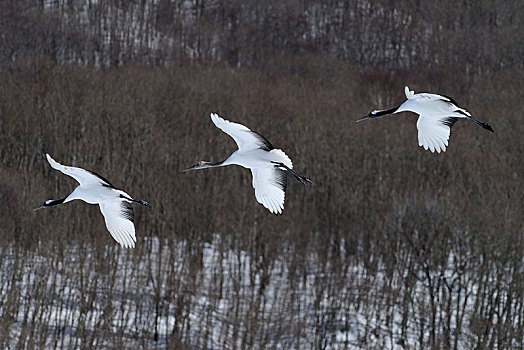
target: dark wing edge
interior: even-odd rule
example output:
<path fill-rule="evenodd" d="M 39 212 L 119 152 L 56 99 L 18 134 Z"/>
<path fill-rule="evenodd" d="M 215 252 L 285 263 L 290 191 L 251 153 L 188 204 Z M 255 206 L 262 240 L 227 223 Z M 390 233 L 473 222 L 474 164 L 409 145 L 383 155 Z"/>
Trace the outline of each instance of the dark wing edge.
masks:
<path fill-rule="evenodd" d="M 108 180 L 99 174 L 93 171 L 87 170 L 86 171 L 99 178 L 101 181 L 103 185 L 103 186 L 116 189 Z"/>
<path fill-rule="evenodd" d="M 276 178 L 272 182 L 278 187 L 283 190 L 284 194 L 286 192 L 287 186 L 287 172 L 277 166 L 276 165 L 274 169 L 275 171 L 274 178 Z"/>
<path fill-rule="evenodd" d="M 447 126 L 451 128 L 456 122 L 459 118 L 453 117 L 449 117 L 442 120 L 441 121 L 442 124 Z"/>
<path fill-rule="evenodd" d="M 258 133 L 253 131 L 249 131 L 262 143 L 262 146 L 260 148 L 267 151 L 274 149 L 274 148 L 270 142 L 264 137 Z"/>
<path fill-rule="evenodd" d="M 459 107 L 458 103 L 452 98 L 448 96 L 442 94 L 438 94 L 441 96 L 445 98 L 446 99 L 442 99 L 442 101 L 443 101 L 453 104 L 457 107 Z"/>
<path fill-rule="evenodd" d="M 121 207 L 122 205 L 121 217 L 130 221 L 133 223 L 135 218 L 133 209 L 131 205 L 127 202 L 126 201 L 122 201 Z"/>

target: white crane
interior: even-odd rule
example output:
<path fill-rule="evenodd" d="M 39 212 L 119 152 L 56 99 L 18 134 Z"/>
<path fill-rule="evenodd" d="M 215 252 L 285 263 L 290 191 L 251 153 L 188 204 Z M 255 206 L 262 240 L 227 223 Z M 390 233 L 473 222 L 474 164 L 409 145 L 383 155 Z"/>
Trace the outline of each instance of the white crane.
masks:
<path fill-rule="evenodd" d="M 215 125 L 234 139 L 238 146 L 238 150 L 234 152 L 226 159 L 220 162 L 214 163 L 201 161 L 185 171 L 230 165 L 238 165 L 250 169 L 252 173 L 256 199 L 260 203 L 272 213 L 281 214 L 283 209 L 286 189 L 287 185 L 287 174 L 288 172 L 304 185 L 307 182 L 312 183 L 310 179 L 295 172 L 290 158 L 280 149 L 275 149 L 267 139 L 243 125 L 225 120 L 213 112 L 210 116 Z"/>
<path fill-rule="evenodd" d="M 67 166 L 57 163 L 49 154 L 45 154 L 51 167 L 75 179 L 79 184 L 70 195 L 62 199 L 54 200 L 48 200 L 42 205 L 34 209 L 35 210 L 69 202 L 76 199 L 79 199 L 90 204 L 98 204 L 104 217 L 107 228 L 114 239 L 125 248 L 131 248 L 135 246 L 136 238 L 135 233 L 133 208 L 129 203 L 137 203 L 152 208 L 147 202 L 133 199 L 125 192 L 117 189 L 107 180 L 101 176 L 93 172 L 80 168 Z"/>
<path fill-rule="evenodd" d="M 494 132 L 491 126 L 472 118 L 471 114 L 457 104 L 452 98 L 442 95 L 427 93 L 415 93 L 406 86 L 405 91 L 407 100 L 399 106 L 385 110 L 375 110 L 358 120 L 357 122 L 386 115 L 409 111 L 419 114 L 417 123 L 419 146 L 423 146 L 426 151 L 429 148 L 432 152 L 437 151 L 439 154 L 441 151 L 445 152 L 447 147 L 450 133 L 450 129 L 459 118 L 465 118 L 475 123 L 485 129 Z"/>

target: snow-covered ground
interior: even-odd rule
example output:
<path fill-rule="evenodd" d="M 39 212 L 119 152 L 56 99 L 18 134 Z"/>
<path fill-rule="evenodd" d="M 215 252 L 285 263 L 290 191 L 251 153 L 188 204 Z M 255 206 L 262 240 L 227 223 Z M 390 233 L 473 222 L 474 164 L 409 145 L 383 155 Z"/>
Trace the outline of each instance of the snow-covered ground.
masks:
<path fill-rule="evenodd" d="M 430 281 L 422 270 L 416 283 L 411 286 L 403 285 L 405 271 L 398 271 L 391 276 L 381 264 L 372 271 L 361 264 L 350 266 L 338 263 L 334 257 L 322 259 L 313 253 L 298 263 L 287 255 L 270 260 L 233 247 L 216 234 L 211 242 L 191 245 L 185 241 L 177 242 L 152 239 L 143 242 L 150 254 L 123 250 L 116 245 L 106 247 L 102 254 L 93 247 L 81 247 L 73 242 L 67 243 L 63 250 L 53 255 L 28 254 L 21 259 L 20 252 L 9 246 L 0 250 L 1 293 L 0 314 L 4 320 L 10 319 L 8 342 L 3 344 L 14 348 L 19 342 L 57 348 L 90 347 L 161 347 L 185 344 L 197 349 L 245 348 L 355 349 L 366 348 L 394 349 L 427 347 L 432 336 L 436 342 L 446 348 L 446 341 L 460 349 L 468 349 L 477 340 L 468 327 L 479 287 L 463 276 L 454 281 L 454 286 L 436 288 L 435 283 L 450 283 L 455 277 L 451 269 L 447 269 Z M 449 256 L 448 264 L 453 267 L 455 257 Z M 460 332 L 455 335 L 457 324 L 461 324 Z M 460 283 L 463 292 L 455 292 Z M 433 316 L 436 327 L 431 327 Z M 439 294 L 432 297 L 431 290 Z"/>

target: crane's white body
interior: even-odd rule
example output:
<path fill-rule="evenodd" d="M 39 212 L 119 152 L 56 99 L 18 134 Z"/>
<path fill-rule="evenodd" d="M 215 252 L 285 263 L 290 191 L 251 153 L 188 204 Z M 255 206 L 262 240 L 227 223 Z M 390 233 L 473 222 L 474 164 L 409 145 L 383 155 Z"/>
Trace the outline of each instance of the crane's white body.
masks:
<path fill-rule="evenodd" d="M 271 212 L 277 214 L 281 214 L 284 206 L 285 195 L 285 191 L 287 187 L 287 170 L 291 173 L 300 181 L 304 184 L 304 181 L 311 182 L 308 178 L 297 174 L 292 169 L 293 165 L 289 157 L 280 149 L 275 149 L 265 138 L 253 131 L 243 125 L 225 120 L 213 112 L 210 116 L 214 124 L 220 129 L 232 137 L 237 144 L 238 149 L 222 162 L 217 163 L 201 162 L 187 170 L 191 170 L 230 165 L 238 165 L 251 170 L 253 178 L 252 183 L 257 201 Z"/>
<path fill-rule="evenodd" d="M 292 169 L 293 165 L 288 156 L 281 149 L 273 149 L 270 143 L 262 137 L 243 125 L 236 123 L 230 122 L 213 113 L 210 117 L 216 126 L 234 139 L 239 149 L 232 153 L 221 165 L 227 165 L 232 164 L 241 166 L 245 168 L 251 169 L 253 178 L 252 183 L 257 201 L 271 212 L 277 214 L 281 214 L 284 206 L 285 196 L 285 190 L 287 186 L 287 178 L 284 170 L 278 169 L 272 161 L 277 162 L 281 162 Z"/>
<path fill-rule="evenodd" d="M 292 170 L 292 163 L 288 156 L 280 149 L 275 149 L 268 151 L 260 149 L 252 149 L 254 150 L 242 151 L 238 150 L 232 153 L 221 165 L 238 165 L 251 170 L 252 174 L 252 185 L 255 190 L 255 196 L 258 202 L 260 203 L 271 212 L 277 214 L 281 214 L 284 206 L 285 196 L 285 191 L 287 184 L 287 180 L 281 180 L 286 177 L 284 170 L 277 169 L 272 162 L 283 163 Z"/>
<path fill-rule="evenodd" d="M 367 119 L 389 114 L 394 114 L 407 111 L 419 114 L 417 125 L 419 145 L 432 152 L 445 152 L 448 145 L 451 127 L 455 122 L 457 118 L 464 118 L 472 121 L 484 128 L 493 132 L 493 129 L 488 125 L 473 119 L 470 113 L 464 109 L 458 106 L 454 100 L 446 96 L 429 93 L 415 93 L 406 86 L 405 93 L 407 100 L 398 107 L 387 110 L 375 110 L 360 120 Z"/>
<path fill-rule="evenodd" d="M 270 162 L 281 162 L 285 164 L 292 169 L 293 166 L 291 161 L 287 155 L 283 151 L 279 149 L 275 149 L 268 151 L 260 149 L 256 149 L 243 152 L 238 150 L 234 152 L 224 161 L 223 165 L 238 165 L 248 169 L 270 167 L 274 167 L 274 164 Z"/>
<path fill-rule="evenodd" d="M 65 166 L 57 162 L 48 154 L 45 155 L 51 167 L 75 179 L 79 184 L 72 193 L 62 200 L 47 200 L 44 205 L 36 209 L 69 202 L 76 199 L 81 200 L 90 204 L 98 204 L 105 220 L 107 229 L 115 240 L 124 247 L 129 248 L 134 247 L 136 241 L 133 210 L 130 203 L 134 202 L 149 206 L 146 202 L 133 200 L 126 192 L 117 189 L 108 181 L 99 175 L 81 168 Z"/>
<path fill-rule="evenodd" d="M 125 192 L 117 189 L 106 187 L 101 186 L 100 183 L 88 183 L 76 187 L 72 193 L 64 199 L 64 203 L 71 201 L 76 199 L 81 200 L 89 204 L 98 204 L 105 201 L 109 200 L 113 200 L 119 197 L 120 194 L 126 197 L 130 198 L 130 196 Z"/>
<path fill-rule="evenodd" d="M 399 106 L 399 109 L 393 113 L 399 113 L 405 111 L 413 112 L 420 115 L 417 121 L 418 139 L 419 145 L 432 152 L 445 152 L 448 145 L 451 127 L 446 121 L 451 120 L 448 118 L 462 118 L 471 117 L 471 114 L 464 109 L 457 106 L 450 98 L 435 94 L 427 93 L 420 93 L 416 94 L 406 86 L 405 91 L 407 100 Z"/>
<path fill-rule="evenodd" d="M 405 93 L 407 100 L 399 106 L 398 110 L 393 113 L 397 113 L 405 111 L 410 111 L 429 118 L 439 118 L 443 116 L 448 117 L 466 118 L 467 116 L 471 117 L 471 114 L 464 109 L 457 106 L 453 100 L 449 97 L 430 93 L 418 93 L 416 94 L 406 86 L 405 89 Z"/>

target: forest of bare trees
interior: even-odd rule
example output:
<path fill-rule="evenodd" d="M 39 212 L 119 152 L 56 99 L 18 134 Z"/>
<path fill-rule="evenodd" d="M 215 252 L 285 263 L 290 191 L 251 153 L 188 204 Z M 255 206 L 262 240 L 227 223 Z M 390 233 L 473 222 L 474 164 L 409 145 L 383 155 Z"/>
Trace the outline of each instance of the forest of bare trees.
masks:
<path fill-rule="evenodd" d="M 187 1 L 4 0 L 0 6 L 0 348 L 319 349 L 524 349 L 524 252 L 523 185 L 524 163 L 523 71 L 524 43 L 522 3 L 516 0 L 411 1 L 254 1 Z M 235 143 L 208 120 L 211 111 L 251 127 L 289 154 L 296 169 L 314 180 L 311 188 L 290 180 L 283 216 L 272 215 L 255 201 L 250 172 L 235 166 L 184 174 L 181 170 L 201 159 L 220 161 L 234 151 Z M 44 157 L 47 152 L 60 162 L 96 171 L 133 196 L 150 202 L 154 209 L 135 207 L 137 239 L 136 249 L 122 249 L 108 234 L 98 207 L 76 201 L 47 210 L 31 211 L 46 200 L 67 195 L 77 183 L 51 168 Z M 356 124 L 356 120 L 370 111 L 403 102 L 405 84 L 414 90 L 449 94 L 477 118 L 493 125 L 494 135 L 465 120 L 454 124 L 446 153 L 434 154 L 418 146 L 414 114 L 404 114 Z"/>
<path fill-rule="evenodd" d="M 43 56 L 61 64 L 99 67 L 122 66 L 137 64 L 172 68 L 192 62 L 207 65 L 224 62 L 233 67 L 247 66 L 268 72 L 282 60 L 315 56 L 327 56 L 366 68 L 418 67 L 429 68 L 459 65 L 469 74 L 484 74 L 506 68 L 522 68 L 523 43 L 519 25 L 523 22 L 522 4 L 518 1 L 466 0 L 421 1 L 361 0 L 346 1 L 292 0 L 277 1 L 233 0 L 226 1 L 202 0 L 105 1 L 101 0 L 5 0 L 0 5 L 2 13 L 2 50 L 0 60 L 4 69 L 14 60 L 27 62 Z"/>

